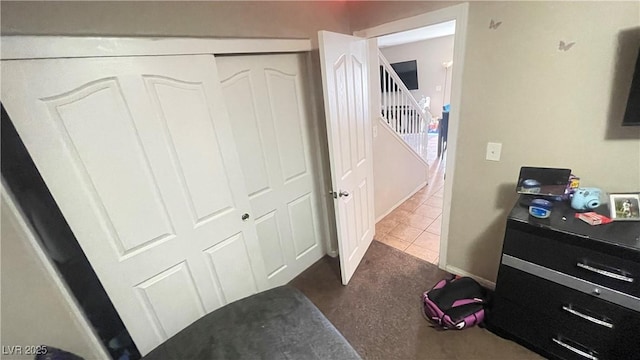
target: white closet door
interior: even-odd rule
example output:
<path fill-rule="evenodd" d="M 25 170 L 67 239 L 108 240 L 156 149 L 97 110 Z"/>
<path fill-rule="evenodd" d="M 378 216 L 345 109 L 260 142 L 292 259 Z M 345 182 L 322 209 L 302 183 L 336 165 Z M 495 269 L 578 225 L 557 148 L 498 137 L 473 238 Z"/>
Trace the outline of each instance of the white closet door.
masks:
<path fill-rule="evenodd" d="M 254 225 L 240 218 L 250 209 L 213 55 L 152 57 L 64 59 L 20 61 L 3 61 L 2 66 L 2 100 L 37 167 L 142 354 L 146 354 L 163 341 L 207 313 L 225 304 L 268 287 Z"/>
<path fill-rule="evenodd" d="M 217 62 L 227 107 L 230 115 L 232 130 L 240 158 L 240 162 L 246 181 L 246 190 L 249 195 L 264 263 L 270 286 L 285 284 L 324 255 L 320 229 L 323 225 L 315 183 L 321 177 L 314 170 L 310 134 L 313 126 L 307 101 L 308 91 L 303 80 L 306 73 L 304 56 L 298 54 L 217 57 Z"/>

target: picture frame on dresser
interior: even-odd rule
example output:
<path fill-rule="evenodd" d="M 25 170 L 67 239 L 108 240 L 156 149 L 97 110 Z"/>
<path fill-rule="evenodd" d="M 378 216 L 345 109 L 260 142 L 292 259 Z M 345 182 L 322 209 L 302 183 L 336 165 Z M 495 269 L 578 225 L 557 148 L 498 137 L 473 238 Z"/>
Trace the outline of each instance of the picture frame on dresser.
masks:
<path fill-rule="evenodd" d="M 611 218 L 615 221 L 640 221 L 640 193 L 612 193 L 609 195 L 610 199 L 610 210 Z"/>

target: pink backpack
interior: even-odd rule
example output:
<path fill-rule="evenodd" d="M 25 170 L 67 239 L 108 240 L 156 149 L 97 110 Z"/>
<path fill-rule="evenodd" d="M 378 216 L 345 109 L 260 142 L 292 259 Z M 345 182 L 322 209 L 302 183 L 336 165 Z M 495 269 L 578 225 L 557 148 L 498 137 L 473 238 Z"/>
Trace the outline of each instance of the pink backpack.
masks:
<path fill-rule="evenodd" d="M 456 329 L 460 330 L 480 323 L 484 320 L 486 299 L 486 292 L 474 279 L 467 277 L 463 277 L 455 279 L 439 281 L 432 289 L 427 291 L 422 294 L 423 307 L 423 312 L 426 318 L 438 325 L 444 329 Z"/>

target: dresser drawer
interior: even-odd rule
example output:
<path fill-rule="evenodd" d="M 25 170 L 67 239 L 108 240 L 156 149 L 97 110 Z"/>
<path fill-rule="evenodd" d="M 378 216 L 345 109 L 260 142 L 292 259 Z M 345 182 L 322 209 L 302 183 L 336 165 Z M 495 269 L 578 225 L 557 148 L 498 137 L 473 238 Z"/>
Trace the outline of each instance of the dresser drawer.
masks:
<path fill-rule="evenodd" d="M 502 333 L 508 333 L 511 338 L 524 345 L 550 358 L 573 360 L 620 360 L 624 359 L 635 360 L 639 358 L 640 354 L 629 348 L 618 348 L 607 340 L 581 332 L 579 329 L 565 327 L 544 315 L 523 307 L 497 295 L 488 314 L 489 329 Z"/>
<path fill-rule="evenodd" d="M 573 335 L 568 334 L 557 324 L 552 322 L 545 316 L 532 311 L 499 296 L 496 297 L 488 317 L 490 328 L 496 327 L 510 334 L 517 341 L 528 346 L 550 358 L 573 360 L 593 360 L 618 359 L 609 356 L 606 343 L 598 338 L 584 340 L 584 334 L 579 334 L 578 339 Z"/>
<path fill-rule="evenodd" d="M 579 292 L 505 265 L 500 266 L 495 294 L 533 312 L 544 314 L 563 328 L 574 329 L 586 335 L 586 339 L 599 338 L 606 343 L 610 353 L 619 355 L 626 354 L 640 354 L 640 312 L 632 311 L 583 293 Z"/>
<path fill-rule="evenodd" d="M 563 273 L 640 298 L 640 263 L 635 262 L 566 243 L 561 241 L 562 236 L 571 236 L 565 234 L 552 239 L 517 229 L 507 228 L 503 250 L 504 253 Z"/>

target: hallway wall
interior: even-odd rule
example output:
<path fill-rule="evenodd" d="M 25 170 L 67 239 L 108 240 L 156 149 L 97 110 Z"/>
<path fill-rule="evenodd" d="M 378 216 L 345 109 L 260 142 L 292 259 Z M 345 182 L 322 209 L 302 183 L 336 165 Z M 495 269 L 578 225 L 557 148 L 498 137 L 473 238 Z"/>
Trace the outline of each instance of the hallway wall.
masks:
<path fill-rule="evenodd" d="M 418 103 L 424 95 L 431 98 L 431 104 L 430 111 L 433 116 L 442 117 L 442 106 L 445 104 L 444 99 L 450 102 L 451 96 L 451 68 L 446 71 L 442 63 L 453 59 L 454 36 L 450 35 L 401 45 L 386 47 L 380 49 L 386 59 L 391 63 L 413 60 L 417 60 L 418 80 L 418 90 L 409 90 Z"/>
<path fill-rule="evenodd" d="M 381 120 L 374 118 L 374 125 L 377 125 L 377 136 L 373 140 L 374 180 L 375 218 L 378 220 L 386 215 L 404 200 L 425 185 L 428 177 L 429 169 L 407 145 L 394 133 L 392 129 Z"/>

